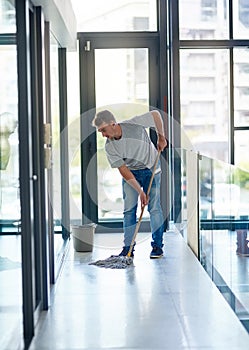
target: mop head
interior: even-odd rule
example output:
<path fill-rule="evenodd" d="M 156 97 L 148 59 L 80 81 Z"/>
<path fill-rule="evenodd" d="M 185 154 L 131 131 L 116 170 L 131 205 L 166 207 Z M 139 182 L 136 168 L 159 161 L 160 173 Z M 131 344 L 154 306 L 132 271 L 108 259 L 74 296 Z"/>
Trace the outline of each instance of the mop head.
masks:
<path fill-rule="evenodd" d="M 103 260 L 97 260 L 99 261 L 89 263 L 89 265 L 95 265 L 101 267 L 115 269 L 124 269 L 128 267 L 129 266 L 133 265 L 133 259 L 132 257 L 122 256 L 117 256 L 113 255 L 108 258 Z"/>

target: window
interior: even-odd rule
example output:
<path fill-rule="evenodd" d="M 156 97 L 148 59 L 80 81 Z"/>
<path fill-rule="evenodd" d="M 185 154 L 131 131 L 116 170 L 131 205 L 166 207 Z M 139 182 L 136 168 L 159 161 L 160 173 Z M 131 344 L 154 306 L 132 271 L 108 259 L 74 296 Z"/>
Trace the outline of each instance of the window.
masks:
<path fill-rule="evenodd" d="M 233 22 L 234 38 L 242 39 L 248 39 L 249 35 L 249 4 L 247 0 L 236 0 L 238 1 L 233 1 Z"/>
<path fill-rule="evenodd" d="M 95 67 L 96 105 L 97 109 L 110 109 L 114 114 L 118 122 L 128 118 L 148 111 L 149 99 L 149 75 L 148 48 L 137 48 L 121 49 L 117 49 L 95 49 Z M 105 139 L 97 132 L 97 138 L 98 186 L 98 216 L 100 221 L 111 219 L 121 219 L 123 216 L 122 183 L 120 175 L 117 169 L 112 169 L 108 163 L 104 148 L 105 146 Z M 144 212 L 144 217 L 148 217 L 148 213 Z M 103 64 L 106 66 L 103 71 Z M 108 86 L 105 82 L 108 81 Z"/>
<path fill-rule="evenodd" d="M 117 0 L 108 0 L 102 1 L 94 0 L 90 1 L 86 0 L 72 0 L 72 4 L 74 8 L 77 21 L 77 28 L 78 32 L 94 32 L 98 31 L 102 32 L 115 31 L 157 31 L 157 17 L 156 13 L 157 7 L 157 0 L 148 0 L 140 2 L 127 0 L 123 1 Z"/>
<path fill-rule="evenodd" d="M 201 16 L 203 21 L 208 21 L 216 18 L 217 14 L 217 0 L 202 0 L 201 7 L 202 14 Z"/>
<path fill-rule="evenodd" d="M 17 94 L 16 46 L 10 46 L 0 45 L 0 74 L 1 78 L 0 93 L 0 158 L 0 167 L 1 171 L 0 184 L 0 220 L 4 221 L 5 223 L 10 222 L 14 223 L 20 221 L 20 209 L 19 186 L 19 169 L 18 165 L 19 161 L 18 152 L 18 124 L 17 103 L 18 99 Z"/>
<path fill-rule="evenodd" d="M 67 51 L 67 71 L 68 77 L 67 82 L 68 106 L 68 121 L 69 125 L 68 129 L 69 135 L 69 165 L 70 187 L 70 219 L 72 224 L 81 224 L 82 217 L 81 182 L 80 153 L 81 142 L 80 137 L 80 113 L 79 90 L 79 73 L 78 56 L 78 52 L 71 52 Z"/>
<path fill-rule="evenodd" d="M 228 4 L 229 0 L 219 1 L 219 7 L 217 0 L 180 0 L 179 3 L 179 31 L 181 40 L 185 40 L 224 39 L 228 38 L 228 22 L 227 18 Z"/>
<path fill-rule="evenodd" d="M 249 143 L 248 130 L 246 131 L 235 131 L 235 164 L 241 168 L 249 172 L 249 162 L 248 157 L 246 157 L 244 156 L 249 154 Z"/>
<path fill-rule="evenodd" d="M 194 53 L 196 52 L 188 54 L 187 63 L 188 69 L 192 69 L 196 71 L 204 71 L 209 70 L 214 68 L 215 64 L 215 58 L 213 53 L 209 53 L 209 54 L 202 52 L 204 53 Z"/>
<path fill-rule="evenodd" d="M 15 19 L 16 17 L 15 12 L 15 8 L 14 1 L 6 0 L 0 0 L 0 33 L 15 33 L 16 31 L 16 23 Z"/>
<path fill-rule="evenodd" d="M 235 48 L 234 51 L 234 119 L 235 127 L 242 126 L 249 126 L 248 108 L 249 102 L 249 83 L 248 85 L 249 77 L 249 66 L 248 62 L 249 56 L 249 50 L 242 48 Z"/>
<path fill-rule="evenodd" d="M 58 43 L 52 34 L 50 36 L 50 64 L 51 86 L 51 108 L 52 130 L 52 135 L 53 165 L 53 203 L 55 226 L 55 231 L 59 228 L 60 230 L 61 220 L 61 177 L 60 154 L 60 125 L 59 102 L 59 90 L 58 51 Z"/>
<path fill-rule="evenodd" d="M 190 50 L 186 49 L 181 51 L 180 56 L 180 78 L 181 92 L 180 96 L 181 110 L 181 122 L 182 126 L 192 143 L 194 148 L 199 151 L 204 155 L 226 161 L 228 161 L 229 139 L 229 117 L 228 110 L 229 106 L 228 91 L 228 51 L 220 49 L 207 50 L 207 49 L 197 50 Z M 222 143 L 222 147 L 216 147 Z"/>
<path fill-rule="evenodd" d="M 246 27 L 249 27 L 249 4 L 247 0 L 239 0 L 239 19 L 242 24 Z"/>
<path fill-rule="evenodd" d="M 200 95 L 206 94 L 208 91 L 208 94 L 213 93 L 214 93 L 215 89 L 215 83 L 214 78 L 210 77 L 190 77 L 189 80 L 189 87 L 191 91 L 191 93 L 195 94 Z"/>
<path fill-rule="evenodd" d="M 239 71 L 239 73 L 243 73 L 248 74 L 249 72 L 249 64 L 247 63 L 239 63 L 237 64 Z"/>

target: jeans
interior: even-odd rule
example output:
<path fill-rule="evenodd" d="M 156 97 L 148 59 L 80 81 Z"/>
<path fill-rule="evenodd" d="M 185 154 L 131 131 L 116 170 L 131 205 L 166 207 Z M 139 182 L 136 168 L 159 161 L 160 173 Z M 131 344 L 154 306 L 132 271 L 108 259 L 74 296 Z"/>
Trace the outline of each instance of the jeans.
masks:
<path fill-rule="evenodd" d="M 161 175 L 161 171 L 154 176 L 149 196 L 148 210 L 150 215 L 150 224 L 152 235 L 152 239 L 151 246 L 154 247 L 154 246 L 162 248 L 163 246 L 164 220 L 160 200 L 160 193 Z M 137 217 L 138 192 L 123 179 L 122 183 L 124 204 L 124 246 L 130 246 L 134 233 L 136 227 Z M 149 185 L 152 173 L 150 169 L 143 169 L 139 170 L 132 170 L 133 174 L 145 193 L 146 193 Z"/>

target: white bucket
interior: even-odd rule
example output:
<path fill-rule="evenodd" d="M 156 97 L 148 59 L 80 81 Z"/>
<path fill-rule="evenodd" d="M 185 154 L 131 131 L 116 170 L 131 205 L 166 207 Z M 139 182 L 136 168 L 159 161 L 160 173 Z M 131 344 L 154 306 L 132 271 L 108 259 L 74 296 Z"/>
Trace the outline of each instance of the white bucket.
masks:
<path fill-rule="evenodd" d="M 72 228 L 72 232 L 74 249 L 78 252 L 91 252 L 93 249 L 94 237 L 95 229 L 97 225 L 94 223 L 89 223 L 91 224 L 81 225 L 73 225 Z"/>

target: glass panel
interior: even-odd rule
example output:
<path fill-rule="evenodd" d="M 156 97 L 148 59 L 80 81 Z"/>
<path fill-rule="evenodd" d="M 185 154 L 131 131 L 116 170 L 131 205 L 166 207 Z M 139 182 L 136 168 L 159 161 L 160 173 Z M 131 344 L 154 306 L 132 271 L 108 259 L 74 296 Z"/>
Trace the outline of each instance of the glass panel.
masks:
<path fill-rule="evenodd" d="M 201 166 L 199 172 L 199 179 L 200 201 L 199 207 L 200 213 L 200 219 L 211 219 L 213 216 L 212 200 L 213 192 L 212 188 L 213 174 L 213 164 L 211 159 L 202 156 L 201 161 Z"/>
<path fill-rule="evenodd" d="M 0 0 L 0 33 L 15 33 L 16 31 L 16 23 L 15 2 L 10 0 Z"/>
<path fill-rule="evenodd" d="M 204 50 L 180 50 L 180 57 L 181 111 L 181 122 L 185 133 L 191 142 L 194 149 L 202 154 L 228 162 L 229 146 L 229 115 L 228 86 L 228 50 L 202 49 Z"/>
<path fill-rule="evenodd" d="M 54 224 L 54 239 L 55 257 L 59 254 L 62 243 L 63 242 L 61 232 L 62 228 L 61 227 L 61 176 L 60 153 L 60 125 L 59 102 L 59 82 L 58 53 L 58 44 L 52 34 L 50 36 L 50 64 L 51 86 L 51 114 L 52 142 L 53 158 L 52 162 L 53 178 L 53 194 L 52 201 Z M 55 262 L 57 261 L 56 257 Z"/>
<path fill-rule="evenodd" d="M 68 103 L 69 142 L 69 163 L 70 185 L 70 219 L 72 224 L 81 224 L 82 217 L 81 202 L 81 180 L 80 157 L 80 149 L 81 145 L 80 134 L 80 118 L 79 85 L 79 75 L 78 52 L 67 52 L 67 72 L 69 78 L 67 79 Z"/>
<path fill-rule="evenodd" d="M 213 215 L 212 210 L 212 203 L 213 199 L 212 197 L 213 193 L 212 189 L 213 175 L 213 161 L 206 157 L 202 157 L 199 163 L 199 211 L 200 223 L 204 220 L 211 220 Z M 200 225 L 200 261 L 203 266 L 211 278 L 213 278 L 212 262 L 213 260 L 212 237 L 212 226 L 208 229 L 202 229 L 202 225 Z"/>
<path fill-rule="evenodd" d="M 127 0 L 108 0 L 102 1 L 94 0 L 90 1 L 86 0 L 72 0 L 72 3 L 76 17 L 77 23 L 77 31 L 82 32 L 105 31 L 103 32 L 112 31 L 157 31 L 157 15 L 156 11 L 157 7 L 157 0 L 148 0 L 140 2 Z"/>
<path fill-rule="evenodd" d="M 244 170 L 249 171 L 249 160 L 248 156 L 249 152 L 249 130 L 245 130 L 243 131 L 235 131 L 235 138 L 234 142 L 235 146 L 235 164 L 239 167 Z"/>
<path fill-rule="evenodd" d="M 248 0 L 239 0 L 231 2 L 233 3 L 233 23 L 234 39 L 248 39 L 249 33 L 249 4 Z"/>
<path fill-rule="evenodd" d="M 249 216 L 249 167 L 248 165 L 248 170 L 246 171 L 238 167 L 233 167 L 232 172 L 232 178 L 234 186 L 238 187 L 239 188 L 237 197 L 237 201 L 236 205 L 237 205 L 236 217 L 240 219 L 244 218 Z M 236 196 L 235 199 L 236 201 Z"/>
<path fill-rule="evenodd" d="M 231 182 L 231 165 L 215 160 L 213 162 L 213 172 L 212 195 L 212 204 L 213 218 L 218 219 L 228 219 L 237 217 L 238 213 L 239 199 L 239 190 L 238 186 Z"/>
<path fill-rule="evenodd" d="M 0 91 L 0 132 L 1 140 L 0 144 L 1 148 L 0 159 L 1 179 L 1 188 L 0 219 L 6 221 L 20 221 L 19 183 L 18 152 L 18 130 L 17 125 L 18 121 L 17 104 L 17 83 L 16 60 L 16 47 L 8 46 L 0 46 L 1 55 L 0 56 L 1 84 Z"/>
<path fill-rule="evenodd" d="M 144 48 L 140 49 L 101 49 L 95 50 L 96 102 L 96 108 L 100 110 L 104 108 L 111 110 L 119 121 L 130 118 L 136 115 L 141 114 L 149 110 L 149 96 L 148 73 L 148 49 Z M 105 139 L 97 132 L 98 178 L 98 211 L 99 219 L 121 218 L 123 215 L 122 186 L 121 176 L 117 169 L 111 169 L 106 157 L 104 147 Z M 145 210 L 144 218 L 149 216 Z"/>
<path fill-rule="evenodd" d="M 225 298 L 242 322 L 249 319 L 249 280 L 247 271 L 249 266 L 248 255 L 249 257 L 249 237 L 248 233 L 249 221 L 249 204 L 248 200 L 249 196 L 249 173 L 237 167 L 215 160 L 203 157 L 199 163 L 200 175 L 200 211 L 201 225 L 200 236 L 201 262 L 205 269 L 211 277 Z M 211 207 L 208 205 L 208 215 L 202 216 L 203 208 L 203 196 L 202 189 L 205 182 L 209 185 L 204 187 L 207 194 L 207 201 L 211 203 Z"/>
<path fill-rule="evenodd" d="M 224 39 L 228 39 L 228 5 L 229 1 L 227 0 L 222 1 L 218 0 L 179 0 L 179 31 L 181 40 L 203 40 Z"/>
<path fill-rule="evenodd" d="M 249 77 L 249 49 L 248 48 L 244 49 L 234 49 L 234 122 L 235 126 L 249 126 L 249 113 L 248 109 L 249 101 L 249 83 L 248 85 Z"/>
<path fill-rule="evenodd" d="M 188 187 L 187 187 L 186 168 L 186 150 L 182 149 L 181 150 L 181 193 L 182 211 L 182 221 L 183 223 L 187 223 L 187 193 Z M 186 233 L 184 229 L 184 238 Z M 178 153 L 176 149 L 174 153 Z"/>
<path fill-rule="evenodd" d="M 196 187 L 198 176 L 196 155 L 194 152 L 190 152 L 185 149 L 174 149 L 173 154 L 175 162 L 181 156 L 181 223 L 180 230 L 186 242 L 193 244 L 195 245 L 190 247 L 195 251 L 197 248 L 193 240 L 193 235 L 197 228 L 197 223 L 195 223 L 195 217 L 198 217 L 197 206 L 198 192 L 196 192 L 197 186 Z M 176 184 L 173 183 L 173 192 L 174 191 Z M 191 234 L 187 231 L 191 230 Z"/>
<path fill-rule="evenodd" d="M 0 286 L 0 326 L 1 330 L 0 345 L 1 349 L 19 348 L 22 332 L 22 290 L 21 261 L 21 236 L 19 232 L 20 226 L 20 209 L 19 186 L 19 150 L 18 141 L 17 82 L 17 77 L 16 46 L 8 46 L 0 45 L 0 75 L 1 79 L 0 90 Z"/>

